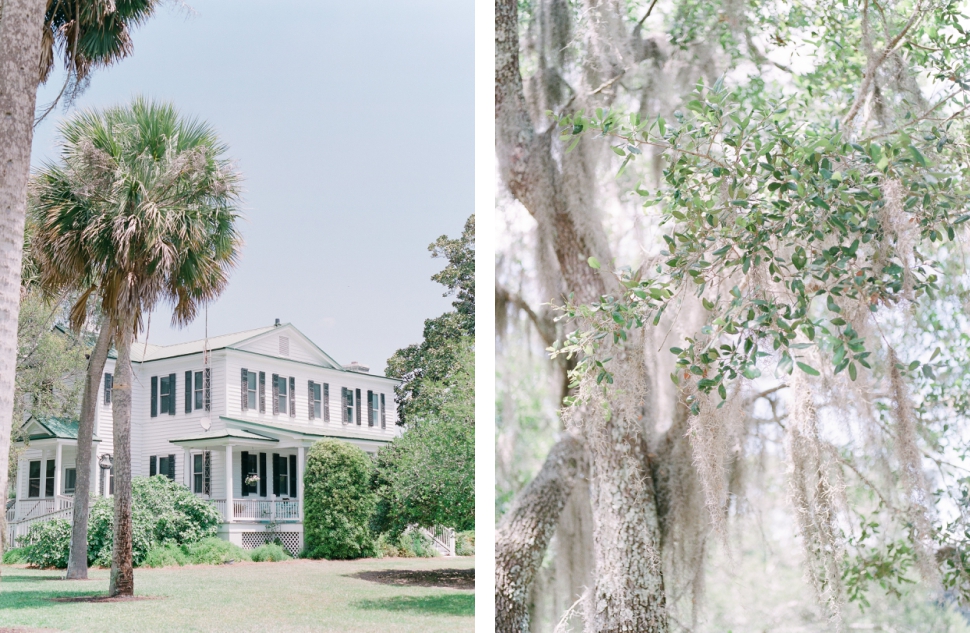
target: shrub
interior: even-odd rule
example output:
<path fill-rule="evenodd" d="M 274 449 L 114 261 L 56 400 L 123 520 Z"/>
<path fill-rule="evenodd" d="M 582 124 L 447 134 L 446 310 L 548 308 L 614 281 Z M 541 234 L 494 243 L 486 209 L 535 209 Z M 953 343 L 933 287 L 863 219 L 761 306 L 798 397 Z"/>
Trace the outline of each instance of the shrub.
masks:
<path fill-rule="evenodd" d="M 231 561 L 251 561 L 249 553 L 240 547 L 225 540 L 214 537 L 210 537 L 197 542 L 183 546 L 182 550 L 185 554 L 188 564 L 221 564 Z"/>
<path fill-rule="evenodd" d="M 469 531 L 458 532 L 456 535 L 455 552 L 457 556 L 473 556 L 475 553 L 475 532 L 473 530 Z"/>
<path fill-rule="evenodd" d="M 188 559 L 182 547 L 172 544 L 162 546 L 153 548 L 148 553 L 142 562 L 142 566 L 155 568 L 162 567 L 181 566 L 188 563 Z"/>
<path fill-rule="evenodd" d="M 178 545 L 192 543 L 216 535 L 220 518 L 219 514 L 212 504 L 196 496 L 183 485 L 170 480 L 164 476 L 132 478 L 132 510 L 133 562 L 139 566 L 152 549 L 170 544 Z M 111 552 L 113 541 L 113 499 L 100 497 L 92 506 L 88 529 L 89 563 L 107 567 L 111 565 Z"/>
<path fill-rule="evenodd" d="M 369 488 L 374 464 L 364 451 L 348 443 L 336 440 L 321 440 L 309 448 L 304 478 L 305 500 L 304 525 L 307 554 L 310 558 L 347 559 L 375 555 L 374 542 L 367 525 L 376 505 L 376 496 Z"/>
<path fill-rule="evenodd" d="M 411 529 L 405 532 L 400 535 L 397 540 L 400 556 L 405 557 L 412 557 L 427 558 L 439 556 L 440 554 L 437 549 L 433 546 L 430 538 L 420 531 Z"/>
<path fill-rule="evenodd" d="M 278 562 L 288 560 L 292 558 L 283 547 L 276 543 L 267 543 L 256 548 L 249 553 L 252 561 L 257 562 Z"/>
<path fill-rule="evenodd" d="M 400 556 L 400 552 L 393 539 L 386 533 L 381 533 L 375 541 L 375 545 L 376 555 L 381 558 L 386 557 L 396 557 Z"/>
<path fill-rule="evenodd" d="M 71 529 L 70 522 L 65 519 L 56 519 L 31 525 L 26 534 L 18 540 L 22 550 L 23 562 L 41 568 L 66 568 L 68 560 Z"/>
<path fill-rule="evenodd" d="M 26 563 L 24 556 L 24 552 L 23 548 L 13 548 L 4 553 L 2 559 L 2 564 L 22 564 Z"/>

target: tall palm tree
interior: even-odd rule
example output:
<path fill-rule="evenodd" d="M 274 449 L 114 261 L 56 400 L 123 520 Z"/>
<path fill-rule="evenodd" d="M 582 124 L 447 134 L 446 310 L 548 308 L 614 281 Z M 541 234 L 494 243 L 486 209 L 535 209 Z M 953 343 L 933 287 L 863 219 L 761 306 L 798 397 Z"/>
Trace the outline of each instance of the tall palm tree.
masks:
<path fill-rule="evenodd" d="M 93 69 L 111 64 L 129 55 L 132 50 L 130 29 L 153 15 L 160 0 L 1 0 L 0 5 L 0 110 L 5 114 L 0 119 L 0 465 L 0 507 L 5 507 L 8 489 L 9 446 L 13 412 L 14 374 L 16 359 L 21 266 L 28 177 L 37 88 L 48 79 L 58 53 L 63 58 L 67 72 L 66 88 L 70 86 L 69 96 L 73 96 L 82 88 Z M 5 515 L 0 512 L 0 546 L 6 537 Z"/>
<path fill-rule="evenodd" d="M 80 113 L 61 128 L 61 163 L 44 165 L 35 182 L 33 214 L 36 226 L 32 244 L 40 267 L 40 284 L 51 292 L 82 291 L 79 303 L 96 296 L 118 349 L 112 400 L 114 435 L 114 541 L 109 594 L 133 595 L 130 450 L 131 381 L 130 350 L 146 315 L 163 300 L 173 304 L 173 324 L 184 325 L 192 320 L 201 306 L 221 294 L 240 253 L 241 241 L 237 228 L 240 177 L 224 156 L 226 148 L 207 124 L 182 118 L 173 106 L 138 98 L 129 106 Z"/>

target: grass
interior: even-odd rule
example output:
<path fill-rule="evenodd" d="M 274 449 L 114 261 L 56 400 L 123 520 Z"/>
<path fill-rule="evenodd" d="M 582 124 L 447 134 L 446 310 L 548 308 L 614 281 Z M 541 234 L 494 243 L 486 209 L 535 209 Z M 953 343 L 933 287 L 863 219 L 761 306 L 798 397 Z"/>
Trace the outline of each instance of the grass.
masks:
<path fill-rule="evenodd" d="M 474 591 L 376 582 L 357 576 L 363 572 L 406 571 L 433 572 L 440 569 L 472 569 L 473 558 L 369 559 L 357 561 L 291 561 L 135 569 L 135 594 L 156 599 L 122 602 L 60 602 L 52 599 L 105 595 L 108 582 L 108 570 L 92 570 L 90 581 L 61 581 L 61 572 L 26 569 L 21 566 L 3 565 L 0 583 L 0 627 L 31 627 L 69 631 L 128 632 L 170 630 L 242 633 L 248 631 L 308 631 L 382 633 L 386 631 L 424 633 L 473 632 Z"/>

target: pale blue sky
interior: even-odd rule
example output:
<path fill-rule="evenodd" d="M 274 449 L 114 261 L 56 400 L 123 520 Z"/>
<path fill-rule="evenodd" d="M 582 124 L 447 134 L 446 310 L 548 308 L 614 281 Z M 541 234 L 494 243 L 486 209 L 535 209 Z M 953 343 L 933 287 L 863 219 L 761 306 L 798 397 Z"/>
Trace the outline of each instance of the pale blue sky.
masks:
<path fill-rule="evenodd" d="M 357 360 L 382 374 L 386 359 L 399 347 L 420 341 L 424 320 L 449 309 L 451 301 L 430 278 L 443 264 L 431 258 L 426 246 L 443 233 L 456 238 L 473 209 L 473 47 L 474 43 L 473 0 L 389 0 L 365 2 L 238 0 L 190 0 L 191 15 L 170 5 L 134 33 L 134 56 L 96 74 L 75 108 L 99 107 L 123 103 L 136 93 L 174 102 L 183 114 L 198 116 L 214 125 L 245 178 L 243 235 L 246 242 L 241 262 L 223 296 L 209 308 L 209 333 L 215 335 L 272 324 L 275 317 L 294 324 L 342 364 Z M 152 316 L 150 342 L 164 344 L 202 338 L 203 319 L 180 331 L 169 326 L 170 310 L 163 306 Z M 34 131 L 33 164 L 56 158 L 56 124 L 72 113 L 58 109 Z M 49 102 L 61 87 L 56 75 L 38 95 L 38 105 Z"/>

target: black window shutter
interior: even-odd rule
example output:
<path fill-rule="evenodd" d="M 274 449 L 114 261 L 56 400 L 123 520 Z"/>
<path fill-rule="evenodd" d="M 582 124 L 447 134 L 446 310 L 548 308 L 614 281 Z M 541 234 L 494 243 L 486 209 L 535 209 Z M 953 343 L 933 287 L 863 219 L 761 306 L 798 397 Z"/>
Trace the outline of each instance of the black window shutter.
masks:
<path fill-rule="evenodd" d="M 173 482 L 176 478 L 175 459 L 175 455 L 168 455 L 168 471 L 167 475 Z"/>
<path fill-rule="evenodd" d="M 326 423 L 330 421 L 329 400 L 329 384 L 324 382 L 322 390 L 323 392 L 322 399 L 323 415 L 323 419 Z"/>
<path fill-rule="evenodd" d="M 111 391 L 113 387 L 113 375 L 109 373 L 104 373 L 104 404 L 111 404 Z"/>
<path fill-rule="evenodd" d="M 248 396 L 248 370 L 244 368 L 241 371 L 241 393 L 240 406 L 242 411 L 245 411 L 249 409 Z"/>
<path fill-rule="evenodd" d="M 273 463 L 273 495 L 280 496 L 280 456 L 274 453 L 272 461 Z"/>
<path fill-rule="evenodd" d="M 295 404 L 295 377 L 289 377 L 289 413 L 290 417 L 296 417 Z"/>
<path fill-rule="evenodd" d="M 278 381 L 279 377 L 277 374 L 273 374 L 271 383 L 272 387 L 272 411 L 274 415 L 279 415 L 279 386 Z"/>
<path fill-rule="evenodd" d="M 242 496 L 248 496 L 249 490 L 245 480 L 248 477 L 249 455 L 248 451 L 242 451 L 240 461 L 241 483 L 241 492 Z"/>
<path fill-rule="evenodd" d="M 168 413 L 171 415 L 175 415 L 176 409 L 176 373 L 169 374 L 169 404 Z"/>
<path fill-rule="evenodd" d="M 373 397 L 373 393 L 370 389 L 367 392 L 368 426 L 373 427 L 375 424 L 375 411 Z"/>
<path fill-rule="evenodd" d="M 266 465 L 267 467 L 266 453 L 261 452 L 259 455 L 259 475 L 260 479 L 259 486 L 259 495 L 266 498 L 267 494 Z"/>
<path fill-rule="evenodd" d="M 308 420 L 314 420 L 314 381 L 308 381 Z"/>
<path fill-rule="evenodd" d="M 361 406 L 361 390 L 356 388 L 356 424 L 360 427 L 362 419 Z"/>
<path fill-rule="evenodd" d="M 185 413 L 190 414 L 192 410 L 192 399 L 193 395 L 192 384 L 192 371 L 185 371 Z"/>
<path fill-rule="evenodd" d="M 296 473 L 297 463 L 297 459 L 295 455 L 289 455 L 289 473 L 288 477 L 289 485 L 289 496 L 296 499 L 297 493 L 297 477 Z"/>
<path fill-rule="evenodd" d="M 151 399 L 151 408 L 150 413 L 151 417 L 157 417 L 158 411 L 158 376 L 153 376 L 150 381 Z"/>
<path fill-rule="evenodd" d="M 149 465 L 150 476 L 155 476 L 157 473 L 157 456 L 150 456 L 150 467 Z"/>
<path fill-rule="evenodd" d="M 384 429 L 386 428 L 385 399 L 385 394 L 381 392 L 380 397 L 380 414 L 381 428 Z"/>
<path fill-rule="evenodd" d="M 265 413 L 266 409 L 265 404 L 265 372 L 259 372 L 259 413 Z"/>

